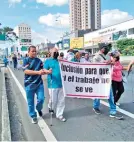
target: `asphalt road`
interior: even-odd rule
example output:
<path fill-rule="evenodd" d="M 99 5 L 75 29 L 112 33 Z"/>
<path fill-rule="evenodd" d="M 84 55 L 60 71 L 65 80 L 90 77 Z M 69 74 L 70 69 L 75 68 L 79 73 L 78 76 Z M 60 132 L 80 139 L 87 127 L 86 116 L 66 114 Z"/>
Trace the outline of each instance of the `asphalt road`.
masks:
<path fill-rule="evenodd" d="M 80 99 L 66 98 L 66 106 L 64 115 L 67 119 L 67 123 L 60 122 L 55 118 L 53 118 L 53 122 L 54 126 L 50 127 L 50 116 L 48 113 L 47 105 L 48 99 L 48 91 L 46 83 L 46 81 L 44 81 L 45 85 L 45 90 L 46 100 L 45 102 L 43 111 L 45 115 L 44 116 L 44 120 L 48 125 L 54 135 L 58 141 L 134 141 L 134 119 L 131 118 L 127 116 L 124 116 L 125 120 L 121 121 L 114 119 L 109 117 L 109 110 L 107 106 L 101 105 L 102 114 L 100 115 L 96 115 L 92 110 L 92 100 L 88 99 Z M 30 122 L 27 112 L 27 106 L 24 100 L 22 95 L 20 93 L 14 82 L 13 81 L 13 86 L 18 98 L 17 100 L 19 105 L 19 109 L 21 113 L 23 112 L 22 118 L 27 135 L 29 135 L 31 141 L 32 140 L 42 140 L 44 139 L 39 127 L 32 124 Z M 128 84 L 125 84 L 125 92 L 122 96 L 121 101 L 120 99 L 121 107 L 125 110 L 134 113 L 134 104 L 132 103 L 134 99 L 134 90 L 133 92 L 134 86 L 133 88 L 134 80 L 134 73 L 131 73 L 131 74 L 128 79 Z M 19 70 L 13 71 L 14 73 L 17 78 L 22 85 L 23 85 L 23 80 L 24 76 L 22 71 L 17 71 Z"/>

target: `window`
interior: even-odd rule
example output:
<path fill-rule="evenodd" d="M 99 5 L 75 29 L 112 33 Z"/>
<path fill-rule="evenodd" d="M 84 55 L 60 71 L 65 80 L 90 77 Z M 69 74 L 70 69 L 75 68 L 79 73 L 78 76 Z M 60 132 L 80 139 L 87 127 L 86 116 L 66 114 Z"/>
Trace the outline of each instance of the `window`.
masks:
<path fill-rule="evenodd" d="M 134 33 L 134 28 L 132 28 L 128 30 L 128 35 L 133 35 Z"/>

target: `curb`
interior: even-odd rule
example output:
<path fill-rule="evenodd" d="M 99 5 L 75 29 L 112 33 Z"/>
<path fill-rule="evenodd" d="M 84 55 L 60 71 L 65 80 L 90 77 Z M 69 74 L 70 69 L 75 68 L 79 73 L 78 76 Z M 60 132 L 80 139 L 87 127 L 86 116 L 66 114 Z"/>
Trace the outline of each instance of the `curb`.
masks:
<path fill-rule="evenodd" d="M 5 68 L 1 69 L 2 73 L 2 128 L 1 141 L 11 141 L 11 137 L 10 124 L 9 118 L 8 103 L 6 91 L 5 82 L 5 69 L 3 69 Z"/>

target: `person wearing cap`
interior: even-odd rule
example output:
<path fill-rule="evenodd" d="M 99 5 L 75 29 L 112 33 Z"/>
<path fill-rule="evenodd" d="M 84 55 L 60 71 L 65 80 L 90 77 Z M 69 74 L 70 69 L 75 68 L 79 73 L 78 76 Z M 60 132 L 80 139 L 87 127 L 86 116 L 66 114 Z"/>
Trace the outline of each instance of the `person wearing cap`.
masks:
<path fill-rule="evenodd" d="M 112 86 L 114 98 L 114 102 L 116 106 L 117 105 L 119 106 L 120 104 L 118 102 L 120 98 L 124 91 L 123 79 L 122 75 L 122 71 L 126 69 L 125 66 L 124 68 L 120 62 L 120 53 L 118 51 L 114 51 L 112 54 L 112 60 L 114 65 L 113 66 L 112 81 Z"/>
<path fill-rule="evenodd" d="M 63 91 L 61 76 L 59 63 L 58 59 L 59 53 L 57 48 L 53 48 L 51 51 L 51 58 L 47 59 L 44 64 L 44 68 L 48 70 L 51 69 L 52 69 L 52 74 L 49 74 L 47 77 L 48 86 L 50 98 L 49 99 L 49 105 L 48 103 L 49 112 L 53 112 L 53 114 L 56 109 L 56 118 L 63 122 L 67 121 L 66 120 L 63 116 L 63 114 L 65 107 L 65 97 Z"/>
<path fill-rule="evenodd" d="M 104 43 L 100 43 L 99 46 L 99 51 L 93 58 L 93 62 L 96 63 L 104 63 L 111 64 L 111 60 L 107 55 L 111 48 L 111 44 Z M 123 118 L 122 116 L 118 115 L 117 114 L 116 109 L 116 105 L 114 104 L 114 100 L 112 88 L 111 86 L 109 98 L 108 100 L 110 108 L 110 116 L 111 118 L 115 118 L 119 119 L 119 120 Z M 100 99 L 94 99 L 93 104 L 93 109 L 96 114 L 100 114 L 101 112 L 99 108 L 100 108 Z"/>

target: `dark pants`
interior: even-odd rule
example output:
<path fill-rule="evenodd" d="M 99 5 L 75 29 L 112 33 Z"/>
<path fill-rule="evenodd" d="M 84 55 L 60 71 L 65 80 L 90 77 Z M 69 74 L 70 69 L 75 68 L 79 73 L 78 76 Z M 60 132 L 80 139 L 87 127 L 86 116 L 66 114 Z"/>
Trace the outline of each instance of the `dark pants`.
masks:
<path fill-rule="evenodd" d="M 112 86 L 114 98 L 114 103 L 116 104 L 120 98 L 124 91 L 124 88 L 122 80 L 121 82 L 113 81 L 112 82 Z"/>
<path fill-rule="evenodd" d="M 5 67 L 7 67 L 7 64 L 9 63 L 4 63 Z"/>
<path fill-rule="evenodd" d="M 17 69 L 17 63 L 14 63 L 14 69 Z"/>

